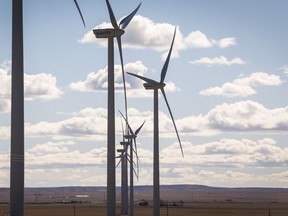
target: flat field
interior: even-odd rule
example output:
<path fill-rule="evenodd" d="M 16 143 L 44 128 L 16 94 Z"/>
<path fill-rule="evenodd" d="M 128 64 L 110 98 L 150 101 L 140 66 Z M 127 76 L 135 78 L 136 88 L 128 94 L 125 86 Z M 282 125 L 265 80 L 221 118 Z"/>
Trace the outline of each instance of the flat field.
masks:
<path fill-rule="evenodd" d="M 242 203 L 238 204 L 233 203 L 229 204 L 230 205 L 218 203 L 219 204 L 205 203 L 187 206 L 177 207 L 161 207 L 161 216 L 167 216 L 165 215 L 174 216 L 242 216 L 288 216 L 288 206 L 285 204 L 246 204 Z M 106 216 L 106 206 L 83 204 L 25 204 L 25 216 L 74 216 Z M 135 206 L 135 216 L 147 216 L 152 215 L 153 210 L 151 206 L 143 207 Z M 5 204 L 0 204 L 0 216 L 5 215 L 5 212 L 8 212 L 9 205 Z M 120 215 L 120 209 L 118 206 L 116 210 L 116 216 Z"/>
<path fill-rule="evenodd" d="M 262 216 L 288 216 L 288 188 L 220 188 L 192 185 L 171 185 L 169 186 L 161 186 L 161 199 L 165 205 L 160 208 L 161 216 Z M 62 187 L 58 188 L 25 188 L 25 216 L 106 216 L 106 188 L 102 187 Z M 137 186 L 134 191 L 135 205 L 135 216 L 148 216 L 153 215 L 153 202 L 152 198 L 153 190 L 152 186 Z M 0 216 L 9 216 L 9 188 L 0 188 Z M 121 193 L 118 187 L 116 195 L 116 215 L 120 216 Z M 141 207 L 137 204 L 143 200 L 148 201 L 148 206 Z"/>

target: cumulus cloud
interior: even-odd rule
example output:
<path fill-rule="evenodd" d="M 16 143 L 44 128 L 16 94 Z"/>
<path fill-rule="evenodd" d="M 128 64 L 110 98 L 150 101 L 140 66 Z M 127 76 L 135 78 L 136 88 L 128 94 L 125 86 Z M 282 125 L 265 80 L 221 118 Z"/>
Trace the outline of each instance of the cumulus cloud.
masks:
<path fill-rule="evenodd" d="M 229 60 L 225 57 L 224 56 L 220 56 L 220 57 L 211 58 L 207 57 L 203 57 L 197 60 L 191 61 L 189 61 L 190 64 L 201 65 L 199 64 L 212 65 L 225 65 L 229 66 L 237 64 L 238 65 L 247 64 L 242 59 L 238 58 L 234 58 L 230 60 Z"/>
<path fill-rule="evenodd" d="M 276 141 L 271 138 L 268 137 L 257 140 L 245 139 L 221 139 L 217 141 L 195 144 L 188 142 L 182 142 L 185 156 L 183 159 L 177 142 L 167 147 L 162 149 L 160 153 L 161 157 L 161 166 L 163 170 L 161 173 L 161 178 L 163 182 L 170 183 L 175 182 L 175 178 L 182 183 L 195 184 L 215 185 L 215 181 L 219 185 L 232 185 L 228 182 L 232 179 L 236 186 L 245 185 L 249 185 L 255 183 L 255 178 L 259 179 L 258 185 L 265 185 L 269 182 L 265 178 L 273 179 L 282 185 L 288 181 L 286 179 L 284 182 L 277 180 L 277 177 L 287 176 L 287 172 L 283 172 L 279 174 L 274 173 L 272 168 L 285 169 L 288 159 L 288 148 L 278 146 Z M 257 173 L 257 169 L 263 169 L 263 167 L 268 167 L 272 172 L 264 174 Z M 254 171 L 252 175 L 245 169 L 248 167 L 253 169 Z M 214 171 L 210 171 L 212 167 Z"/>
<path fill-rule="evenodd" d="M 250 75 L 250 76 L 239 78 L 231 82 L 224 83 L 221 87 L 213 87 L 200 91 L 200 95 L 210 96 L 213 95 L 229 97 L 238 97 L 236 96 L 246 97 L 257 93 L 254 87 L 261 86 L 278 86 L 282 84 L 283 82 L 280 78 L 280 77 L 272 74 L 268 74 L 263 72 L 255 72 Z"/>
<path fill-rule="evenodd" d="M 192 32 L 188 35 L 187 35 L 185 39 L 185 43 L 190 47 L 197 48 L 205 48 L 212 47 L 213 45 L 212 41 L 208 39 L 206 35 L 200 31 L 195 31 L 193 32 Z"/>
<path fill-rule="evenodd" d="M 86 80 L 71 83 L 69 86 L 71 89 L 84 92 L 85 91 L 92 91 L 107 90 L 108 84 L 108 68 L 106 67 L 103 69 L 101 69 L 97 72 L 92 72 L 87 75 Z M 130 63 L 124 65 L 124 71 L 127 71 L 133 73 L 139 74 L 143 76 L 145 72 L 146 74 L 147 69 L 145 65 L 140 61 L 136 61 L 138 62 Z M 118 90 L 122 90 L 123 88 L 123 79 L 122 74 L 121 65 L 115 65 L 114 67 L 115 85 L 115 89 Z M 136 88 L 140 87 L 140 83 L 142 83 L 136 79 L 131 79 L 130 74 L 129 76 L 125 74 L 127 85 L 126 83 L 127 88 Z"/>
<path fill-rule="evenodd" d="M 216 41 L 213 43 L 215 43 L 221 48 L 226 48 L 231 46 L 235 46 L 237 43 L 235 38 L 231 37 L 227 38 L 225 38 L 218 40 L 220 41 Z"/>
<path fill-rule="evenodd" d="M 258 103 L 253 101 L 248 100 L 246 101 L 242 101 L 230 104 L 225 103 L 218 105 L 207 113 L 206 117 L 209 120 L 210 126 L 216 129 L 234 131 L 272 131 L 284 131 L 288 129 L 288 107 L 269 109 Z"/>
<path fill-rule="evenodd" d="M 100 91 L 107 90 L 108 83 L 108 79 L 107 75 L 108 75 L 107 67 L 96 72 L 92 72 L 87 75 L 86 80 L 71 83 L 69 86 L 72 90 L 86 92 Z M 126 87 L 128 91 L 127 95 L 131 97 L 151 97 L 154 95 L 149 91 L 143 91 L 143 81 L 130 75 L 126 74 L 125 75 Z M 149 69 L 140 61 L 135 61 L 137 62 L 127 63 L 124 67 L 124 71 L 132 73 L 137 74 L 141 76 L 146 76 L 145 74 Z M 114 69 L 115 79 L 115 87 L 116 91 L 123 91 L 123 80 L 122 73 L 120 65 L 115 65 Z M 169 81 L 165 84 L 167 85 L 165 89 L 168 92 L 178 91 L 179 89 L 175 84 Z"/>
<path fill-rule="evenodd" d="M 11 109 L 11 105 L 10 100 L 6 99 L 0 99 L 0 114 L 2 113 L 6 113 L 10 112 Z"/>
<path fill-rule="evenodd" d="M 25 95 L 25 99 L 28 100 L 36 100 L 34 99 L 49 100 L 59 98 L 60 96 L 63 92 L 58 88 L 56 84 L 57 82 L 56 78 L 51 74 L 42 73 L 34 75 L 29 75 L 25 74 L 24 77 L 24 82 L 25 90 L 24 88 Z"/>
<path fill-rule="evenodd" d="M 288 128 L 288 107 L 283 107 L 271 109 L 267 108 L 261 104 L 250 100 L 249 100 L 232 103 L 225 103 L 217 105 L 205 114 L 201 114 L 196 116 L 188 116 L 184 118 L 175 120 L 180 133 L 187 135 L 193 135 L 210 136 L 229 131 L 235 132 L 244 131 L 260 133 L 267 133 L 268 131 L 271 133 L 281 133 L 285 132 Z"/>
<path fill-rule="evenodd" d="M 288 76 L 288 65 L 284 65 L 281 69 L 282 69 L 283 73 Z"/>
<path fill-rule="evenodd" d="M 257 102 L 248 100 L 234 103 L 224 103 L 216 106 L 205 114 L 201 114 L 194 116 L 189 116 L 179 119 L 175 119 L 178 131 L 180 132 L 180 136 L 212 136 L 227 132 L 239 132 L 274 133 L 274 134 L 286 132 L 288 128 L 288 107 L 283 107 L 270 109 Z M 62 139 L 89 140 L 102 142 L 106 141 L 107 128 L 102 126 L 107 124 L 107 110 L 103 108 L 86 108 L 72 114 L 67 118 L 63 120 L 53 122 L 43 121 L 35 123 L 25 123 L 25 137 L 53 137 L 53 139 Z M 134 108 L 129 108 L 129 119 L 136 130 L 143 122 L 146 118 L 146 122 L 141 132 L 142 136 L 150 138 L 153 134 L 153 111 L 141 111 Z M 166 107 L 163 108 L 165 112 L 159 111 L 159 129 L 161 138 L 172 138 L 177 139 L 172 122 Z M 0 131 L 1 139 L 8 139 L 10 136 L 10 127 L 6 126 L 1 126 Z M 122 133 L 121 128 L 121 116 L 116 117 L 116 132 L 119 137 Z M 97 126 L 102 125 L 101 128 Z M 173 110 L 173 106 L 170 108 Z"/>
<path fill-rule="evenodd" d="M 162 184 L 174 184 L 179 181 L 183 184 L 203 184 L 217 186 L 231 186 L 252 185 L 256 177 L 258 186 L 269 184 L 282 185 L 287 184 L 287 171 L 279 172 L 278 170 L 284 170 L 288 161 L 288 149 L 285 147 L 280 147 L 275 140 L 269 137 L 265 137 L 257 140 L 247 139 L 237 139 L 225 138 L 210 142 L 206 142 L 194 144 L 187 142 L 183 142 L 185 156 L 183 159 L 177 142 L 161 149 L 160 154 L 160 178 Z M 106 185 L 106 179 L 107 147 L 101 147 L 78 151 L 76 141 L 50 141 L 46 143 L 38 144 L 33 147 L 27 149 L 25 154 L 26 162 L 26 171 L 27 181 L 29 185 L 41 184 L 50 185 L 54 183 L 52 177 L 57 179 L 56 184 L 67 185 L 95 185 L 95 179 L 97 179 L 97 185 Z M 153 154 L 152 150 L 145 149 L 141 145 L 137 147 L 141 163 L 140 180 L 134 184 L 152 184 L 152 174 Z M 7 183 L 2 179 L 8 180 L 9 154 L 0 152 L 0 160 L 2 169 L 0 169 L 1 182 L 0 183 L 4 187 Z M 120 169 L 117 169 L 117 183 L 120 184 Z M 261 170 L 268 167 L 269 172 L 262 172 L 258 173 L 257 170 Z M 248 167 L 253 169 L 253 174 L 249 173 Z M 276 168 L 278 173 L 274 172 L 272 168 Z M 135 114 L 139 113 L 135 109 Z"/>
<path fill-rule="evenodd" d="M 70 167 L 82 167 L 94 165 L 105 165 L 107 159 L 106 156 L 107 148 L 103 147 L 92 149 L 86 152 L 81 152 L 78 150 L 72 150 L 68 148 L 63 144 L 56 143 L 54 144 L 50 142 L 43 145 L 38 145 L 38 147 L 32 149 L 25 153 L 27 167 L 38 168 L 51 168 L 52 166 L 57 167 L 69 168 Z M 36 148 L 39 148 L 40 152 L 36 152 Z"/>
<path fill-rule="evenodd" d="M 5 61 L 1 64 L 0 65 L 0 114 L 2 113 L 6 113 L 10 111 L 10 88 L 11 79 L 10 72 L 11 62 L 9 61 Z"/>
<path fill-rule="evenodd" d="M 140 15 L 136 15 L 132 20 L 127 28 L 125 29 L 125 33 L 122 38 L 123 48 L 144 49 L 148 48 L 153 49 L 157 51 L 163 52 L 168 50 L 171 44 L 173 33 L 175 26 L 168 23 L 156 23 L 150 19 L 146 17 Z M 207 48 L 216 46 L 220 48 L 225 48 L 236 45 L 236 39 L 232 37 L 224 38 L 217 40 L 213 39 L 209 39 L 205 34 L 198 30 L 193 31 L 186 36 L 183 35 L 179 28 L 178 28 L 175 39 L 172 57 L 179 57 L 178 51 L 190 48 Z M 107 46 L 107 40 L 102 40 L 96 39 L 92 31 L 88 31 L 79 41 L 81 43 L 95 43 L 101 46 Z M 111 28 L 111 23 L 103 23 L 95 27 L 95 29 L 106 28 Z"/>
<path fill-rule="evenodd" d="M 218 169 L 221 168 L 245 169 L 247 167 L 261 168 L 265 167 L 284 168 L 288 161 L 288 148 L 284 147 L 279 147 L 276 142 L 276 141 L 270 138 L 265 138 L 257 140 L 241 139 L 239 140 L 225 138 L 217 141 L 199 144 L 193 144 L 189 142 L 183 142 L 183 148 L 185 157 L 182 159 L 178 143 L 175 143 L 161 150 L 160 154 L 163 167 L 168 167 L 173 164 L 176 170 L 180 167 L 184 168 L 183 164 L 193 164 L 193 166 L 201 169 L 211 167 Z"/>
<path fill-rule="evenodd" d="M 0 126 L 0 139 L 8 139 L 10 136 L 10 127 L 6 126 Z"/>
<path fill-rule="evenodd" d="M 27 151 L 30 153 L 32 153 L 36 155 L 41 155 L 49 153 L 53 154 L 54 153 L 63 153 L 68 152 L 68 150 L 67 146 L 76 144 L 72 141 L 67 141 L 63 142 L 50 142 L 43 144 L 37 144 Z"/>
<path fill-rule="evenodd" d="M 64 120 L 56 122 L 48 122 L 44 121 L 33 124 L 31 123 L 25 123 L 26 130 L 25 131 L 27 136 L 33 137 L 42 136 L 52 136 L 56 139 L 73 137 L 76 139 L 81 139 L 88 140 L 92 139 L 102 141 L 106 139 L 106 127 L 97 127 L 97 125 L 106 125 L 106 121 L 107 113 L 105 109 L 101 108 L 94 109 L 90 108 L 85 108 L 76 113 L 74 113 L 68 118 Z"/>
<path fill-rule="evenodd" d="M 52 74 L 42 73 L 38 73 L 40 74 L 32 75 L 24 74 L 24 94 L 25 100 L 34 100 L 38 99 L 43 100 L 50 100 L 55 99 L 60 97 L 64 93 L 56 86 L 57 82 L 56 78 Z M 10 111 L 11 103 L 10 99 L 11 97 L 11 61 L 4 61 L 0 66 L 0 113 L 6 113 Z"/>

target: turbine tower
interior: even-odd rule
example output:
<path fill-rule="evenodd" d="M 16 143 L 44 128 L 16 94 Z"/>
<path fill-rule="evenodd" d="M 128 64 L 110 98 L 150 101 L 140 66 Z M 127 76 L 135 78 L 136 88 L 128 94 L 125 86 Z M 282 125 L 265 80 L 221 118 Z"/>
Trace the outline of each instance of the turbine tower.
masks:
<path fill-rule="evenodd" d="M 142 128 L 145 123 L 146 120 L 142 123 L 138 129 L 133 132 L 133 131 L 124 115 L 119 111 L 125 121 L 127 126 L 128 126 L 129 132 L 127 135 L 123 135 L 125 136 L 123 137 L 127 139 L 130 146 L 130 216 L 134 216 L 134 174 L 133 176 L 134 171 L 133 152 L 135 152 L 137 159 L 137 170 L 139 170 L 139 162 L 138 164 L 139 159 L 137 151 L 137 146 L 136 139 L 138 134 Z M 134 143 L 135 150 L 133 147 L 133 141 Z M 137 177 L 139 177 L 138 171 L 137 173 Z"/>
<path fill-rule="evenodd" d="M 12 62 L 11 107 L 11 146 L 10 169 L 10 216 L 24 216 L 24 71 L 23 67 L 24 63 L 23 50 L 23 0 L 13 0 L 12 3 Z M 84 20 L 78 4 L 76 0 L 74 0 L 74 4 L 75 3 L 84 25 L 85 26 Z"/>
<path fill-rule="evenodd" d="M 124 146 L 123 147 L 122 149 L 117 149 L 117 153 L 118 152 L 121 154 L 115 158 L 120 158 L 120 160 L 116 167 L 121 163 L 121 214 L 128 214 L 128 181 L 127 162 L 127 148 L 128 142 L 126 142 L 124 141 L 119 143 Z"/>
<path fill-rule="evenodd" d="M 115 103 L 114 80 L 114 39 L 116 36 L 119 48 L 122 71 L 123 79 L 125 80 L 124 76 L 123 61 L 122 50 L 121 37 L 124 33 L 124 30 L 132 19 L 140 7 L 141 3 L 138 6 L 134 11 L 123 19 L 121 21 L 119 25 L 117 23 L 112 9 L 110 4 L 108 0 L 106 0 L 107 7 L 109 12 L 110 20 L 113 28 L 103 29 L 94 29 L 93 31 L 97 39 L 98 38 L 108 38 L 108 102 L 108 106 L 107 141 L 107 190 L 107 215 L 111 216 L 115 216 L 116 200 L 116 191 L 115 160 Z M 127 114 L 126 90 L 125 81 L 124 80 L 125 105 L 125 111 Z"/>
<path fill-rule="evenodd" d="M 121 149 L 117 149 L 117 153 L 118 152 L 121 154 L 116 158 L 120 158 L 120 159 L 116 167 L 121 163 L 121 214 L 128 214 L 128 169 L 127 158 L 128 154 L 127 152 L 129 144 L 129 142 L 125 141 L 124 134 L 123 124 L 122 123 L 123 141 L 119 143 L 124 147 Z"/>
<path fill-rule="evenodd" d="M 175 28 L 174 35 L 170 49 L 167 57 L 161 72 L 160 82 L 135 74 L 127 72 L 127 73 L 140 79 L 147 82 L 143 84 L 146 90 L 154 90 L 154 144 L 153 167 L 153 216 L 160 216 L 160 193 L 159 172 L 160 174 L 159 165 L 159 120 L 158 111 L 159 113 L 158 104 L 158 90 L 160 89 L 162 93 L 164 98 L 172 120 L 177 137 L 181 150 L 182 156 L 184 156 L 182 146 L 178 132 L 172 112 L 169 104 L 164 90 L 165 84 L 164 82 L 168 67 L 173 46 L 175 38 L 176 32 L 176 26 Z"/>

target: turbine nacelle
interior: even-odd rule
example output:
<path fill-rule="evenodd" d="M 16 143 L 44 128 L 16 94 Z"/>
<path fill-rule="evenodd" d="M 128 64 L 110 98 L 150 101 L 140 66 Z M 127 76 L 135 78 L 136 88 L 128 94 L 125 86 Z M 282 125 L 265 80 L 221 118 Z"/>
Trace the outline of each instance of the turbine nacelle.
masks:
<path fill-rule="evenodd" d="M 153 84 L 149 83 L 144 83 L 143 85 L 146 90 L 152 90 L 164 88 L 166 84 L 164 83 L 158 83 L 154 84 L 153 82 Z"/>
<path fill-rule="evenodd" d="M 119 143 L 124 146 L 127 146 L 131 143 L 129 142 L 124 141 Z M 124 138 L 125 138 L 125 137 L 124 136 Z"/>
<path fill-rule="evenodd" d="M 135 139 L 137 136 L 133 134 L 128 134 L 130 135 L 124 135 L 124 138 L 129 139 Z"/>
<path fill-rule="evenodd" d="M 117 149 L 117 152 L 122 153 L 126 152 L 125 151 L 125 149 Z"/>
<path fill-rule="evenodd" d="M 98 38 L 111 38 L 123 36 L 122 35 L 126 32 L 122 29 L 118 29 L 108 28 L 106 29 L 94 29 L 93 32 L 97 39 Z"/>

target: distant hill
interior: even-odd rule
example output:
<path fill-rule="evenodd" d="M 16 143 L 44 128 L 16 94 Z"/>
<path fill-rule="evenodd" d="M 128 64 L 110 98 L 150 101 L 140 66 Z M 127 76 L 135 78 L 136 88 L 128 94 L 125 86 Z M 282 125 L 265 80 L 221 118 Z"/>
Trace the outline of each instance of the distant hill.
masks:
<path fill-rule="evenodd" d="M 162 200 L 183 200 L 186 202 L 258 202 L 288 202 L 288 188 L 259 188 L 255 187 L 241 188 L 235 188 L 213 187 L 201 185 L 186 185 L 161 185 L 160 190 Z M 101 186 L 97 187 L 74 186 L 72 187 L 55 187 L 25 188 L 25 202 L 30 203 L 49 203 L 54 202 L 56 203 L 61 202 L 61 203 L 77 202 L 106 203 L 106 187 Z M 152 200 L 153 186 L 150 185 L 134 186 L 135 200 L 142 200 L 140 199 Z M 10 191 L 9 188 L 0 188 L 0 203 L 5 203 L 9 202 L 9 195 Z M 117 202 L 120 202 L 120 197 L 121 188 L 117 187 L 116 195 L 117 199 Z"/>

